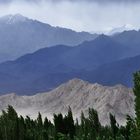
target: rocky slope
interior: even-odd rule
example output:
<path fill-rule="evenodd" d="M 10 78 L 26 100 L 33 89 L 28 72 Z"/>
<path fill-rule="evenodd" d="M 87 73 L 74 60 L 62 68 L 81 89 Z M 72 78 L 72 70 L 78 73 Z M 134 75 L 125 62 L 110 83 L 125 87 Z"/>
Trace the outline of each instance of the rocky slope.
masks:
<path fill-rule="evenodd" d="M 13 106 L 17 111 L 20 114 L 24 116 L 28 115 L 34 118 L 36 117 L 38 112 L 41 112 L 43 116 L 48 116 L 49 119 L 52 119 L 53 114 L 56 113 L 60 113 L 60 112 L 64 114 L 67 112 L 69 105 L 72 109 L 74 114 L 75 119 L 77 117 L 79 118 L 82 110 L 87 116 L 88 109 L 89 107 L 97 110 L 99 114 L 99 118 L 102 124 L 104 125 L 109 123 L 109 112 L 110 112 L 116 115 L 116 118 L 119 124 L 124 124 L 126 115 L 127 114 L 134 116 L 134 96 L 132 90 L 125 87 L 121 85 L 117 85 L 113 87 L 102 86 L 102 85 L 97 84 L 93 84 L 83 81 L 79 79 L 73 79 L 68 82 L 63 84 L 57 88 L 49 92 L 45 93 L 38 94 L 33 96 L 18 96 L 15 94 L 11 94 L 0 96 L 0 109 L 4 109 L 6 108 L 8 104 Z"/>

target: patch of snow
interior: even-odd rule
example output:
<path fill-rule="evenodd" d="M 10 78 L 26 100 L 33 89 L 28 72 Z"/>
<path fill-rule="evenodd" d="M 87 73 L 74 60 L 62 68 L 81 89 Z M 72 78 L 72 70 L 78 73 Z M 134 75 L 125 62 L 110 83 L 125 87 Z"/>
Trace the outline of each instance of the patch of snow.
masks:
<path fill-rule="evenodd" d="M 0 18 L 0 21 L 5 23 L 8 24 L 12 24 L 20 22 L 25 22 L 28 18 L 25 17 L 19 14 L 15 14 L 17 15 L 8 15 Z"/>

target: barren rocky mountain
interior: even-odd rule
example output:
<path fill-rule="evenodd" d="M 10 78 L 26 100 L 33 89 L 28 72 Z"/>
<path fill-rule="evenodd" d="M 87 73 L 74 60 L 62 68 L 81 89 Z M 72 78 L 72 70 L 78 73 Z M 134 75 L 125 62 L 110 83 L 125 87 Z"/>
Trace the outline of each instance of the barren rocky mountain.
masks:
<path fill-rule="evenodd" d="M 20 114 L 24 116 L 28 115 L 34 118 L 37 116 L 38 112 L 42 113 L 43 117 L 47 116 L 51 120 L 54 113 L 60 113 L 60 112 L 64 114 L 67 112 L 69 105 L 72 109 L 75 117 L 79 118 L 82 110 L 85 114 L 86 116 L 88 112 L 88 108 L 93 108 L 97 110 L 99 114 L 99 118 L 102 124 L 104 125 L 109 123 L 109 113 L 111 113 L 115 115 L 117 120 L 119 124 L 124 124 L 126 115 L 128 114 L 134 117 L 134 96 L 132 90 L 125 87 L 121 85 L 117 85 L 113 87 L 109 87 L 100 85 L 96 83 L 94 84 L 89 83 L 85 81 L 83 81 L 79 79 L 73 79 L 68 82 L 63 84 L 57 88 L 49 92 L 45 93 L 40 93 L 36 95 L 32 96 L 17 96 L 16 94 L 12 94 L 4 95 L 0 96 L 0 109 L 4 109 L 6 108 L 8 104 L 13 106 L 17 111 Z"/>

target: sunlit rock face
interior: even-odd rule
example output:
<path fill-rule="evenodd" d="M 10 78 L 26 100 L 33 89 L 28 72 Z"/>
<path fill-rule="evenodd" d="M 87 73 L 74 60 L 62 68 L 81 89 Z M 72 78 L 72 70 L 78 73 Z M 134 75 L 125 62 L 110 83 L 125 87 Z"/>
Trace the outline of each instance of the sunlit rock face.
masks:
<path fill-rule="evenodd" d="M 85 81 L 83 81 L 79 79 L 73 79 L 68 82 L 63 84 L 57 88 L 49 92 L 45 93 L 40 93 L 36 95 L 32 96 L 18 96 L 15 94 L 11 94 L 0 96 L 0 106 L 1 110 L 6 108 L 8 104 L 13 106 L 17 111 L 19 114 L 24 116 L 28 115 L 33 118 L 37 117 L 38 112 L 42 113 L 43 117 L 48 116 L 48 118 L 52 120 L 54 112 L 55 113 L 60 113 L 66 114 L 68 110 L 69 106 L 73 109 L 74 118 L 79 118 L 82 110 L 85 114 L 86 117 L 88 114 L 88 108 L 93 108 L 98 111 L 99 115 L 100 122 L 104 125 L 110 124 L 109 123 L 109 113 L 111 113 L 115 115 L 118 123 L 121 125 L 124 125 L 126 121 L 126 115 L 129 115 L 133 117 L 135 116 L 134 107 L 134 95 L 131 89 L 129 89 L 121 85 L 117 85 L 113 87 L 109 87 L 100 85 L 96 83 L 94 84 L 89 83 Z"/>

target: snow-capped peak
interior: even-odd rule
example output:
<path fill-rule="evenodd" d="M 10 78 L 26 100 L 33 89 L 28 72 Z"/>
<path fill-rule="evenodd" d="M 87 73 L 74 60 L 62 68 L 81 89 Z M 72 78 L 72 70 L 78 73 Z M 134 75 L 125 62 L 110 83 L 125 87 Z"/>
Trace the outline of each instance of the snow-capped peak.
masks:
<path fill-rule="evenodd" d="M 0 17 L 0 21 L 5 23 L 8 24 L 12 24 L 20 22 L 25 22 L 28 18 L 25 17 L 19 14 L 14 14 L 16 15 L 8 15 L 1 18 Z"/>
<path fill-rule="evenodd" d="M 135 26 L 134 28 L 134 26 L 130 24 L 127 24 L 116 28 L 112 28 L 112 30 L 107 34 L 112 35 L 118 33 L 120 33 L 124 31 L 135 30 L 137 30 Z"/>

